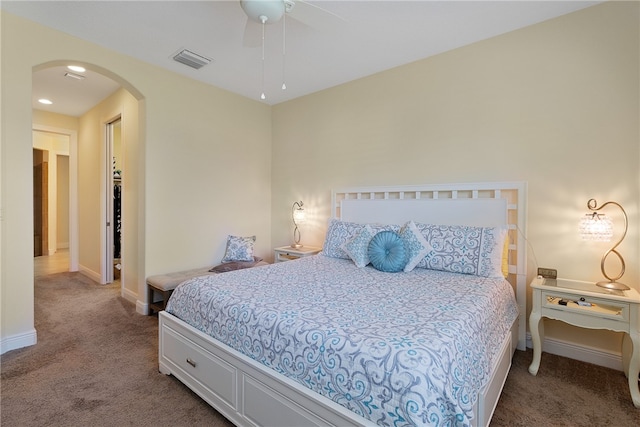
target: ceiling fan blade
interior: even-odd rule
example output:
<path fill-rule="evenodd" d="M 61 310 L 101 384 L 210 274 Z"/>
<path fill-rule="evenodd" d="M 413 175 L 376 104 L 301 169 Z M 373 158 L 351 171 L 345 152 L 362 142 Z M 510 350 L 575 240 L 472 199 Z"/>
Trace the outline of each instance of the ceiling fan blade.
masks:
<path fill-rule="evenodd" d="M 251 20 L 248 17 L 245 24 L 243 39 L 243 46 L 252 48 L 261 46 L 262 40 L 261 24 L 256 23 Z"/>
<path fill-rule="evenodd" d="M 326 30 L 342 24 L 346 23 L 346 20 L 340 16 L 330 11 L 312 3 L 301 0 L 295 0 L 294 5 L 288 16 L 306 25 L 316 29 Z"/>

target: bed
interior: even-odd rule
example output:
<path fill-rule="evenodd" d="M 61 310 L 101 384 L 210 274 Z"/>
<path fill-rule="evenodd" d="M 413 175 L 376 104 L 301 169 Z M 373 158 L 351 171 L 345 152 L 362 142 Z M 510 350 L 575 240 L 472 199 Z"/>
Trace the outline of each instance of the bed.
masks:
<path fill-rule="evenodd" d="M 284 263 L 190 280 L 176 287 L 166 311 L 159 314 L 159 364 L 161 373 L 174 375 L 235 424 L 242 426 L 373 425 L 488 425 L 509 370 L 511 357 L 516 347 L 524 349 L 525 337 L 526 254 L 524 245 L 526 184 L 518 183 L 488 183 L 340 189 L 332 192 L 332 214 L 322 254 Z M 402 234 L 410 222 L 421 231 L 473 227 L 484 230 L 507 230 L 506 258 L 508 281 L 494 274 L 472 274 L 415 266 L 407 272 L 391 273 L 368 266 L 358 266 L 355 258 L 337 256 L 331 252 L 344 247 L 339 238 L 355 241 L 354 233 L 344 233 L 345 226 L 375 228 Z M 222 310 L 209 311 L 216 305 Z"/>

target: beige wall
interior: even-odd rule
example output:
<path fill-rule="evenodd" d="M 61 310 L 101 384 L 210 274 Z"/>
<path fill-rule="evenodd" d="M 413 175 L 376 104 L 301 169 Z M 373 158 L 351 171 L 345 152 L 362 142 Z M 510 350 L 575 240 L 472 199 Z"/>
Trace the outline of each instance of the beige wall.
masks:
<path fill-rule="evenodd" d="M 36 338 L 33 320 L 33 267 L 31 163 L 31 127 L 38 114 L 31 110 L 31 76 L 34 68 L 64 64 L 63 60 L 73 60 L 118 82 L 138 100 L 137 133 L 141 141 L 137 153 L 123 153 L 133 165 L 125 165 L 129 174 L 137 180 L 135 191 L 128 196 L 137 206 L 137 222 L 129 221 L 134 229 L 127 234 L 136 241 L 137 272 L 131 283 L 137 283 L 138 310 L 145 308 L 144 279 L 146 275 L 216 264 L 222 258 L 227 234 L 257 234 L 256 252 L 269 257 L 272 247 L 270 235 L 271 115 L 269 106 L 174 74 L 14 16 L 1 11 L 1 121 L 0 180 L 2 204 L 1 239 L 0 298 L 2 351 L 34 343 Z M 92 133 L 87 116 L 78 121 L 78 146 L 82 150 L 83 136 Z M 80 194 L 88 194 L 96 189 L 79 187 Z"/>
<path fill-rule="evenodd" d="M 79 124 L 79 118 L 50 112 L 42 110 L 33 110 L 32 113 L 33 123 L 35 124 L 53 128 L 64 129 L 71 131 L 77 131 Z"/>
<path fill-rule="evenodd" d="M 57 222 L 56 220 L 57 232 L 56 239 L 57 249 L 64 249 L 69 247 L 69 156 L 59 155 L 57 158 L 57 175 L 56 179 L 57 183 Z"/>
<path fill-rule="evenodd" d="M 270 229 L 271 119 L 269 107 L 258 102 L 233 95 L 185 78 L 179 79 L 174 85 L 166 85 L 160 77 L 156 84 L 166 86 L 159 98 L 148 98 L 147 123 L 147 163 L 146 196 L 148 201 L 153 201 L 153 207 L 148 206 L 145 220 L 147 237 L 146 253 L 148 270 L 155 273 L 171 271 L 177 268 L 193 268 L 219 262 L 224 252 L 227 235 L 257 235 L 256 252 L 262 256 L 269 256 L 271 249 Z"/>
<path fill-rule="evenodd" d="M 302 199 L 314 219 L 302 228 L 303 244 L 321 245 L 329 211 L 330 189 L 345 186 L 520 180 L 528 182 L 528 212 L 529 272 L 537 266 L 557 268 L 561 277 L 589 280 L 600 279 L 600 258 L 608 245 L 582 242 L 577 233 L 577 221 L 586 211 L 587 200 L 593 197 L 602 202 L 613 199 L 625 206 L 630 219 L 629 233 L 619 249 L 627 262 L 626 283 L 640 290 L 639 219 L 640 194 L 639 183 L 639 21 L 638 2 L 606 4 L 597 6 L 279 105 L 273 107 L 273 244 L 287 244 L 291 238 L 290 203 Z M 552 325 L 548 329 L 552 337 L 619 350 L 619 335 L 577 331 Z M 606 212 L 618 218 L 616 210 Z"/>

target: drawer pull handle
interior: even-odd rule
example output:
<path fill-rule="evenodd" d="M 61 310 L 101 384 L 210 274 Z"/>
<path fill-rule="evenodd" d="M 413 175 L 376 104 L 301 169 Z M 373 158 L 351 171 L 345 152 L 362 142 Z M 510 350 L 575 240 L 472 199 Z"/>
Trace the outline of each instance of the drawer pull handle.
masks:
<path fill-rule="evenodd" d="M 196 366 L 196 362 L 189 358 L 187 358 L 186 361 L 188 364 L 195 368 Z"/>

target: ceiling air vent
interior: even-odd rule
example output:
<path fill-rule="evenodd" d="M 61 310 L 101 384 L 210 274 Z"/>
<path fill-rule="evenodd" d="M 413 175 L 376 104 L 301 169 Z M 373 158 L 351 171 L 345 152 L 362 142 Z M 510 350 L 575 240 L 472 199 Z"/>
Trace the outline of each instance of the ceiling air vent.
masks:
<path fill-rule="evenodd" d="M 211 59 L 206 57 L 198 54 L 186 49 L 182 49 L 176 53 L 173 57 L 175 61 L 179 62 L 195 69 L 199 69 L 213 61 Z"/>

